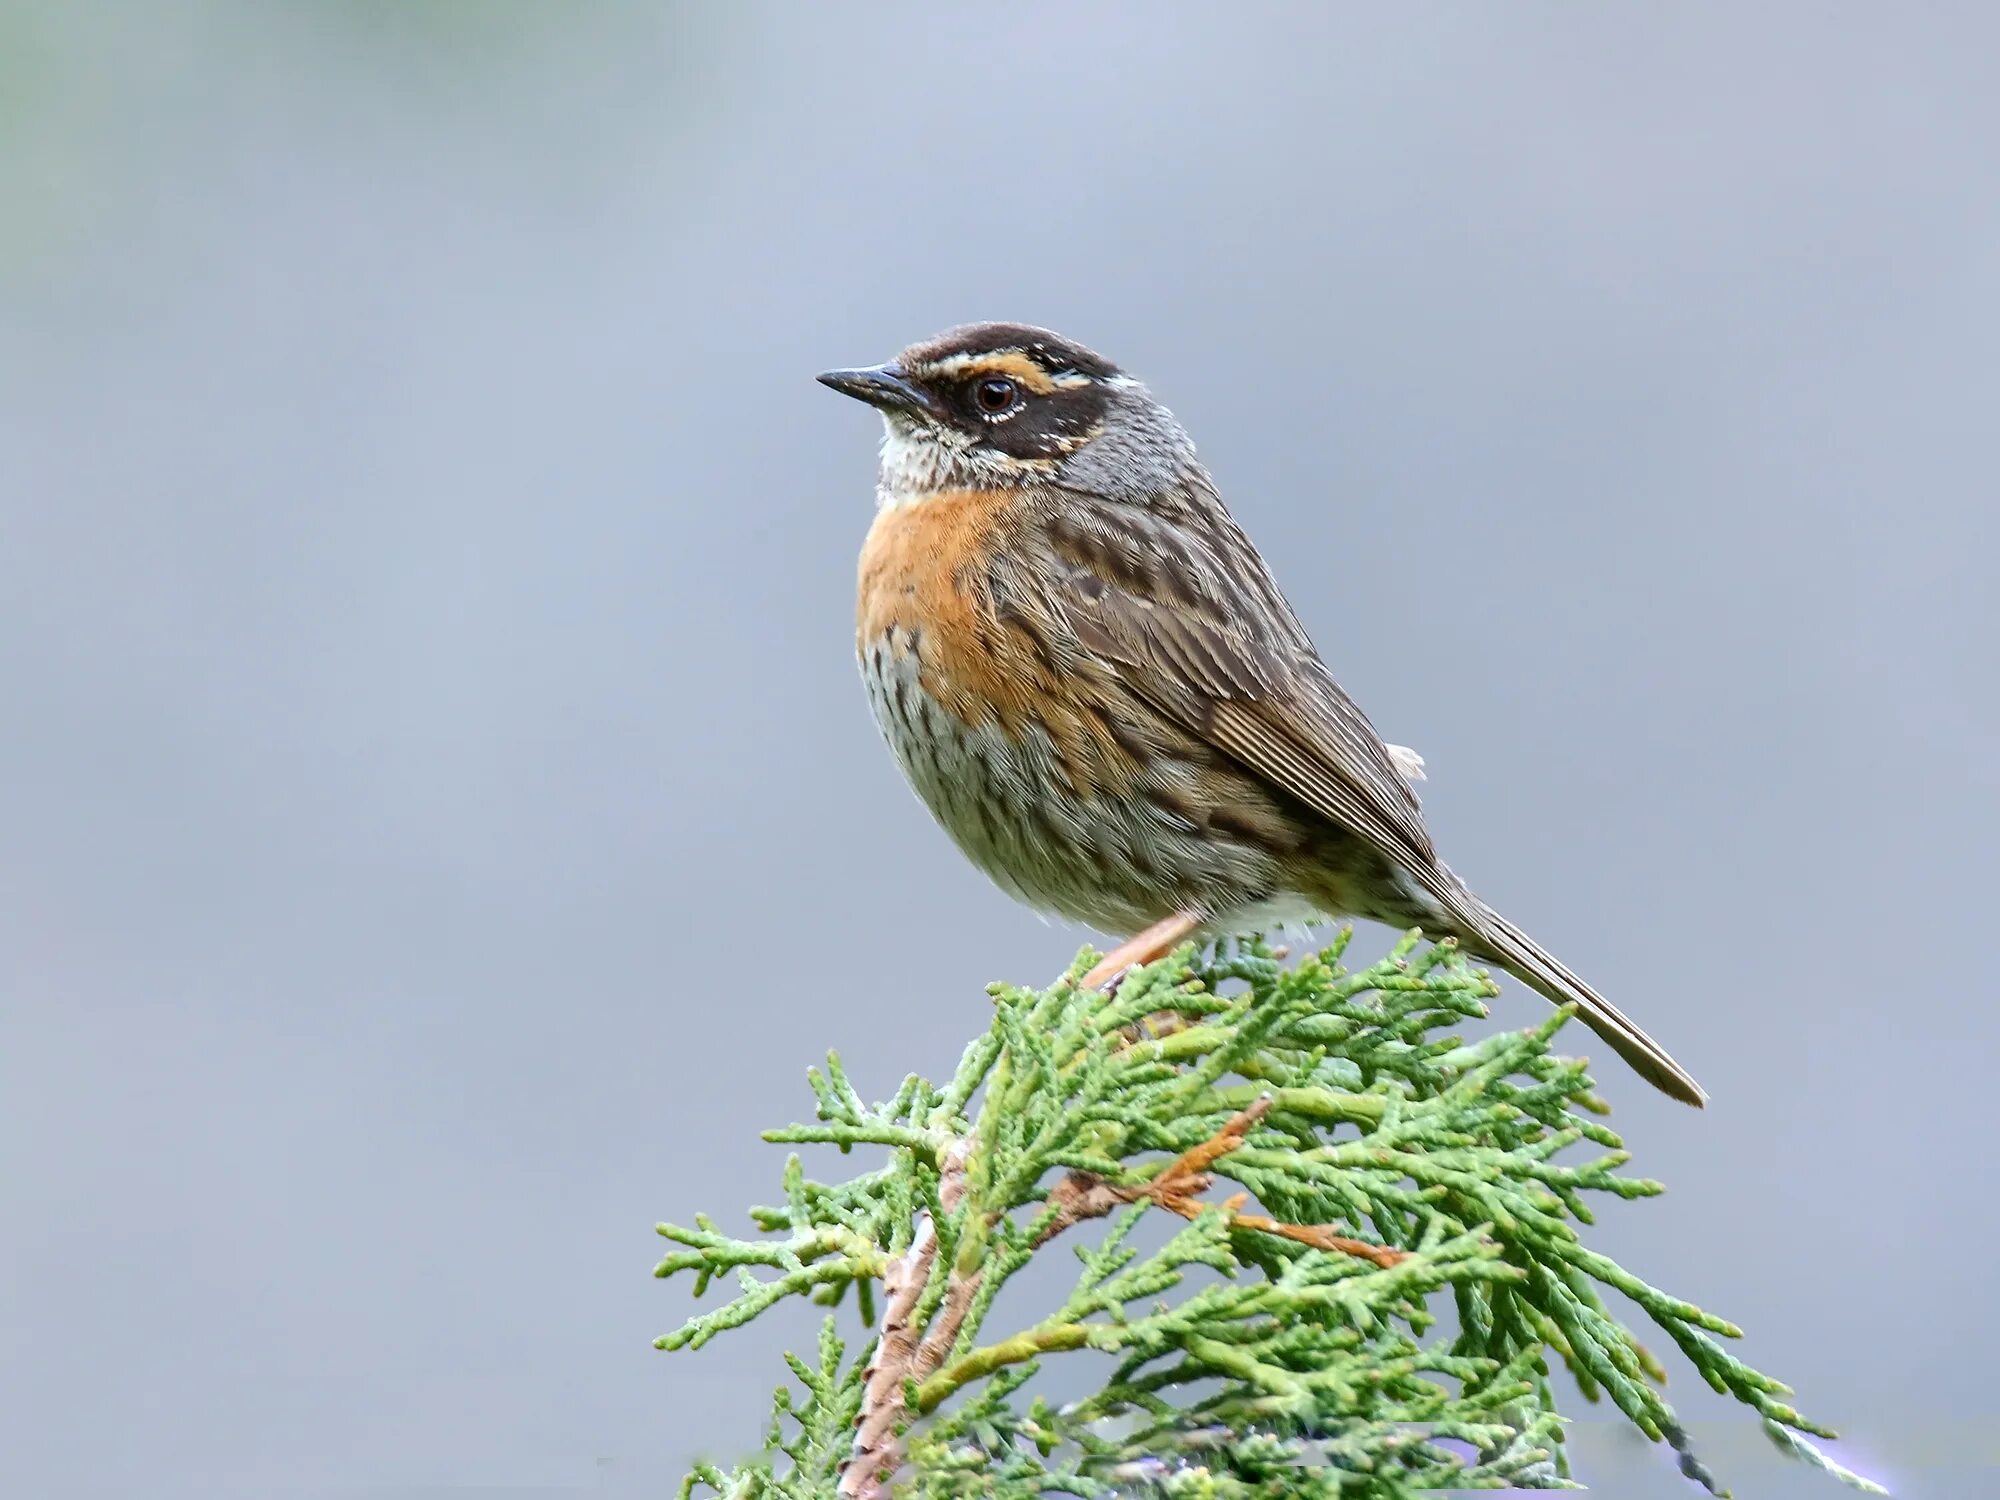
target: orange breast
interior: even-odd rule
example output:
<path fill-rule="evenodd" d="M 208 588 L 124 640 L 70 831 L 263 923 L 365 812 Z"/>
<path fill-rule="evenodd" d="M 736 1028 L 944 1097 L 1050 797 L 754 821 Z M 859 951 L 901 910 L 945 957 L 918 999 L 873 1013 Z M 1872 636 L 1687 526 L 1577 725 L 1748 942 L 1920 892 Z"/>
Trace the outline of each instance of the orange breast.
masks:
<path fill-rule="evenodd" d="M 1021 684 L 1001 659 L 1006 649 L 987 584 L 987 561 L 1003 539 L 1009 495 L 992 491 L 960 491 L 878 511 L 861 553 L 857 607 L 857 648 L 864 652 L 886 637 L 898 656 L 915 650 L 925 691 L 970 727 L 998 718 L 1010 732 L 1024 707 Z"/>
<path fill-rule="evenodd" d="M 966 490 L 879 510 L 861 553 L 857 608 L 857 650 L 864 655 L 884 642 L 898 658 L 916 654 L 919 682 L 927 696 L 971 729 L 994 724 L 1015 741 L 1035 727 L 1046 733 L 1074 783 L 1107 790 L 1126 781 L 1132 768 L 1095 711 L 1077 679 L 1060 677 L 1032 635 L 1021 626 L 998 618 L 987 572 L 996 549 L 1006 547 L 1017 518 L 1009 492 Z"/>

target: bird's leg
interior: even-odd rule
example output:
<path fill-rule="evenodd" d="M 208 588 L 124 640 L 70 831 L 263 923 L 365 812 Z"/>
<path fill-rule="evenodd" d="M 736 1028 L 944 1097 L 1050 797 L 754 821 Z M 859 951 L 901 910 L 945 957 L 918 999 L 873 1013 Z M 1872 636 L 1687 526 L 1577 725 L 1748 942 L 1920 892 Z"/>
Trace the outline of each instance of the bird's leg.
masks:
<path fill-rule="evenodd" d="M 1104 956 L 1081 980 L 1081 986 L 1087 989 L 1098 988 L 1117 978 L 1130 968 L 1157 961 L 1169 954 L 1199 928 L 1206 918 L 1200 911 L 1186 911 L 1173 914 L 1151 925 L 1120 944 Z"/>

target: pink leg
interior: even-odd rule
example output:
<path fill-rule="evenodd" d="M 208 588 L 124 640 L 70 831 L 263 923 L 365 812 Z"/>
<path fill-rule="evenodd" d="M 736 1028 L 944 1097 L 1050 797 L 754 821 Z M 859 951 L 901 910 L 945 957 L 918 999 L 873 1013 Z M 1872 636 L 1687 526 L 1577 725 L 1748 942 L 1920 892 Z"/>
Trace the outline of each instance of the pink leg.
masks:
<path fill-rule="evenodd" d="M 1158 921 L 1115 947 L 1086 974 L 1080 984 L 1087 989 L 1101 987 L 1131 967 L 1154 962 L 1168 955 L 1202 925 L 1203 915 L 1197 912 L 1181 912 Z"/>

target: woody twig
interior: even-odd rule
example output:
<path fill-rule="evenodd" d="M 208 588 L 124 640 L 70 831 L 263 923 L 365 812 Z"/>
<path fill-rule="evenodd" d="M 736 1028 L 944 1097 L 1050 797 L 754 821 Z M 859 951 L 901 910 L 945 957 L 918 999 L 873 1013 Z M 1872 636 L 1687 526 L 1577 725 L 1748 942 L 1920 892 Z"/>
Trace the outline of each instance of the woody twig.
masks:
<path fill-rule="evenodd" d="M 1049 1197 L 1059 1210 L 1035 1241 L 1039 1245 L 1077 1222 L 1104 1214 L 1126 1204 L 1147 1200 L 1190 1221 L 1211 1207 L 1199 1198 L 1212 1184 L 1211 1166 L 1241 1145 L 1251 1129 L 1268 1114 L 1275 1101 L 1265 1095 L 1234 1116 L 1212 1136 L 1176 1158 L 1157 1176 L 1144 1184 L 1119 1185 L 1087 1172 L 1072 1172 Z M 1386 1269 L 1408 1257 L 1406 1252 L 1345 1236 L 1328 1225 L 1293 1225 L 1259 1214 L 1241 1212 L 1248 1194 L 1236 1194 L 1222 1204 L 1232 1228 L 1273 1234 L 1316 1249 L 1356 1256 Z"/>

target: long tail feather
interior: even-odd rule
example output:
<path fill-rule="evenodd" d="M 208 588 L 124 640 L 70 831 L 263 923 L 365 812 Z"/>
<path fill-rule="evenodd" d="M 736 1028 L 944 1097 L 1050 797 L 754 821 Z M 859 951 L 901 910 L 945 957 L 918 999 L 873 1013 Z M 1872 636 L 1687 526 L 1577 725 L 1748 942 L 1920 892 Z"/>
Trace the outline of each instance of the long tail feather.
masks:
<path fill-rule="evenodd" d="M 1704 1105 L 1707 1095 L 1691 1075 L 1656 1041 L 1522 930 L 1473 897 L 1461 943 L 1476 957 L 1495 963 L 1557 1004 L 1576 1004 L 1579 1017 L 1620 1055 L 1641 1077 L 1671 1097 L 1696 1107 Z"/>

